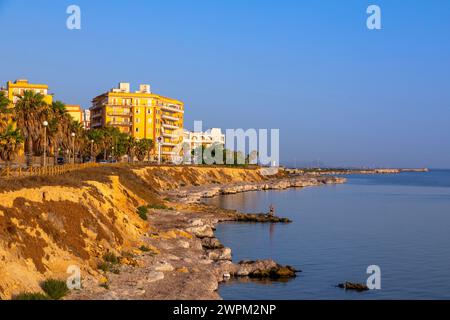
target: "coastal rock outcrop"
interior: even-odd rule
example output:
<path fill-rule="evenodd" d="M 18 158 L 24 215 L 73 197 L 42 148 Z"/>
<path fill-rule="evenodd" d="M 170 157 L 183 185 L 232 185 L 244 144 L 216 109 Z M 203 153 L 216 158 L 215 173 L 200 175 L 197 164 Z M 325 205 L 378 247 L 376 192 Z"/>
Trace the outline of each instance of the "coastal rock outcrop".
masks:
<path fill-rule="evenodd" d="M 248 260 L 239 262 L 238 264 L 234 264 L 230 262 L 226 263 L 227 262 L 219 264 L 220 275 L 228 274 L 232 277 L 245 277 L 263 279 L 270 279 L 291 278 L 296 277 L 296 274 L 300 271 L 288 265 L 284 266 L 277 263 L 274 260 L 268 259 L 266 260 L 258 260 L 254 261 Z"/>
<path fill-rule="evenodd" d="M 204 249 L 209 250 L 220 249 L 224 248 L 223 244 L 216 238 L 203 238 L 202 241 L 202 245 Z"/>
<path fill-rule="evenodd" d="M 204 225 L 202 226 L 190 227 L 186 229 L 186 231 L 195 235 L 196 237 L 201 238 L 210 238 L 214 237 L 214 235 L 213 228 L 209 225 Z"/>
<path fill-rule="evenodd" d="M 236 213 L 235 217 L 235 221 L 240 222 L 247 222 L 266 223 L 289 223 L 293 222 L 290 219 L 266 214 L 248 214 Z"/>
<path fill-rule="evenodd" d="M 232 252 L 230 248 L 225 248 L 221 249 L 218 249 L 212 250 L 208 252 L 208 258 L 214 261 L 218 261 L 222 260 L 231 261 L 232 259 Z"/>
<path fill-rule="evenodd" d="M 279 264 L 272 260 L 261 260 L 257 261 L 240 261 L 239 266 L 238 274 L 242 275 L 246 273 L 249 277 L 254 278 L 272 278 L 270 279 L 287 278 L 296 277 L 297 270 L 291 266 L 283 266 Z"/>
<path fill-rule="evenodd" d="M 366 285 L 362 284 L 349 282 L 344 282 L 346 283 L 341 283 L 336 286 L 338 287 L 347 290 L 352 290 L 360 292 L 369 290 L 369 289 Z"/>

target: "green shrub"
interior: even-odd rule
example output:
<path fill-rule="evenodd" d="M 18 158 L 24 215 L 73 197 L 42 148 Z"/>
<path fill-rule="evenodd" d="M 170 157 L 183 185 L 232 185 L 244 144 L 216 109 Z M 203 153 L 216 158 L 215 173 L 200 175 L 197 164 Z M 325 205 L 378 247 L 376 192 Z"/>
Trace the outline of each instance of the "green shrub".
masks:
<path fill-rule="evenodd" d="M 41 293 L 37 293 L 25 292 L 26 293 L 21 293 L 13 297 L 13 300 L 50 300 L 50 298 L 46 295 Z"/>
<path fill-rule="evenodd" d="M 113 268 L 109 271 L 112 271 L 110 272 L 117 275 L 120 274 L 120 269 L 116 268 Z"/>
<path fill-rule="evenodd" d="M 140 218 L 146 221 L 148 220 L 147 211 L 148 213 L 148 208 L 146 206 L 142 206 L 137 208 L 137 212 Z"/>
<path fill-rule="evenodd" d="M 156 209 L 167 210 L 170 208 L 163 204 L 152 204 L 147 207 L 151 209 Z"/>
<path fill-rule="evenodd" d="M 100 287 L 105 288 L 103 289 L 109 290 L 109 284 L 107 283 L 104 283 L 100 284 Z"/>
<path fill-rule="evenodd" d="M 139 249 L 144 252 L 148 252 L 151 251 L 150 248 L 149 248 L 146 246 L 142 245 Z"/>
<path fill-rule="evenodd" d="M 98 269 L 103 271 L 106 272 L 111 272 L 115 274 L 119 274 L 120 270 L 116 267 L 115 266 L 119 264 L 119 258 L 113 253 L 106 253 L 103 257 L 104 261 L 99 263 L 97 266 Z"/>
<path fill-rule="evenodd" d="M 122 257 L 133 258 L 137 256 L 131 252 L 125 251 L 124 250 L 121 254 Z"/>
<path fill-rule="evenodd" d="M 97 267 L 98 269 L 104 271 L 104 272 L 108 272 L 110 269 L 110 264 L 106 262 L 102 262 L 97 265 Z"/>
<path fill-rule="evenodd" d="M 58 300 L 65 296 L 69 291 L 65 281 L 53 279 L 49 279 L 49 280 L 44 281 L 41 286 L 45 293 L 51 298 L 55 300 Z"/>
<path fill-rule="evenodd" d="M 113 253 L 107 253 L 103 256 L 103 260 L 106 262 L 113 264 L 118 264 L 119 262 L 119 260 L 117 256 Z"/>
<path fill-rule="evenodd" d="M 165 197 L 164 200 L 165 201 L 169 202 L 170 200 L 171 202 L 171 198 L 167 197 Z"/>

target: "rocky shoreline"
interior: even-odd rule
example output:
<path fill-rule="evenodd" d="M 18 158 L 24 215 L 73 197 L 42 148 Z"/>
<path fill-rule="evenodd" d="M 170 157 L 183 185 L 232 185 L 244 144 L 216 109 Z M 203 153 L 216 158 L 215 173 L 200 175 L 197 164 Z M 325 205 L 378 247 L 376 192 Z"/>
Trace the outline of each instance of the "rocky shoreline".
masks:
<path fill-rule="evenodd" d="M 303 187 L 329 184 L 344 183 L 345 179 L 328 176 L 322 177 L 305 175 L 274 179 L 261 182 L 233 183 L 216 186 L 212 185 L 184 187 L 178 190 L 161 193 L 162 198 L 169 199 L 173 207 L 165 209 L 152 209 L 149 213 L 148 221 L 152 229 L 141 240 L 146 244 L 143 252 L 121 253 L 121 263 L 114 268 L 114 272 L 105 271 L 100 279 L 92 274 L 84 278 L 82 290 L 72 292 L 68 299 L 143 299 L 187 299 L 200 300 L 221 299 L 217 291 L 219 283 L 234 277 L 277 279 L 294 278 L 299 271 L 290 266 L 283 266 L 272 260 L 244 261 L 237 263 L 232 262 L 232 250 L 224 246 L 213 234 L 218 223 L 230 221 L 273 223 L 289 223 L 287 219 L 254 214 L 244 214 L 236 211 L 226 210 L 201 203 L 202 199 L 224 194 L 263 190 L 279 190 L 296 187 Z"/>
<path fill-rule="evenodd" d="M 341 184 L 346 182 L 346 179 L 341 177 L 327 176 L 303 175 L 293 175 L 289 177 L 283 178 L 273 179 L 261 182 L 246 182 L 229 184 L 225 184 L 217 186 L 197 186 L 187 187 L 180 190 L 169 191 L 165 193 L 165 195 L 174 199 L 179 202 L 186 203 L 197 203 L 206 198 L 212 198 L 221 195 L 227 195 L 253 191 L 282 190 L 290 188 L 300 188 L 312 186 L 316 186 L 330 184 Z"/>

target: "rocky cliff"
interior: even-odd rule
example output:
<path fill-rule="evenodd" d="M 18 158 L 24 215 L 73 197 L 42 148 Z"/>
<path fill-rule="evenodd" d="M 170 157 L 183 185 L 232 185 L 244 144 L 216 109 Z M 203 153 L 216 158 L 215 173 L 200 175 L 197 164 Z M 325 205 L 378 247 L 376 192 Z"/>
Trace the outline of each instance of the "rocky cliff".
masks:
<path fill-rule="evenodd" d="M 162 202 L 158 194 L 164 190 L 172 190 L 183 186 L 202 185 L 243 181 L 259 181 L 263 179 L 256 170 L 173 167 L 132 167 L 119 165 L 92 168 L 53 177 L 35 177 L 17 180 L 0 180 L 0 298 L 10 298 L 12 294 L 24 291 L 40 291 L 39 282 L 50 277 L 67 277 L 66 270 L 69 265 L 81 266 L 82 271 L 93 275 L 97 273 L 96 265 L 105 252 L 123 252 L 141 246 L 141 237 L 150 226 L 137 215 L 136 207 Z"/>

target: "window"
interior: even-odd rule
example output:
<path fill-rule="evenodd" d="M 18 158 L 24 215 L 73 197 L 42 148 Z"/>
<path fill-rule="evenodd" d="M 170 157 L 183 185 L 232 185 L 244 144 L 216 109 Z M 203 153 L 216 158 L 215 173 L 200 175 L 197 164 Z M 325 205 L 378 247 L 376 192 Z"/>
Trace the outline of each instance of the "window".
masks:
<path fill-rule="evenodd" d="M 139 132 L 139 128 L 135 128 L 135 132 Z"/>
<path fill-rule="evenodd" d="M 139 123 L 140 121 L 139 117 L 138 119 L 137 117 L 135 120 L 136 123 Z"/>
<path fill-rule="evenodd" d="M 148 109 L 147 112 L 149 114 L 151 114 L 151 109 Z"/>

